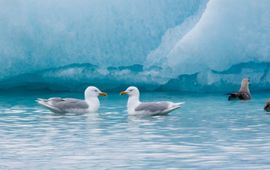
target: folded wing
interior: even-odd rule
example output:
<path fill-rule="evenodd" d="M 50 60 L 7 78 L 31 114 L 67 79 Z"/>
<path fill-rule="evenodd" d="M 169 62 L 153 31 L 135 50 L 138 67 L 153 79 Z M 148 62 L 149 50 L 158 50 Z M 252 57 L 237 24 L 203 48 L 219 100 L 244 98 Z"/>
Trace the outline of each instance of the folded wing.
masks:
<path fill-rule="evenodd" d="M 227 94 L 230 96 L 228 96 L 228 100 L 249 100 L 251 98 L 249 93 L 245 92 L 233 92 L 235 93 L 231 93 Z"/>
<path fill-rule="evenodd" d="M 135 111 L 138 112 L 146 112 L 152 115 L 166 112 L 169 108 L 169 103 L 167 102 L 144 102 L 146 103 L 142 103 L 135 108 Z"/>
<path fill-rule="evenodd" d="M 73 110 L 86 109 L 89 107 L 87 103 L 83 100 L 76 99 L 70 98 L 60 98 L 56 97 L 58 98 L 40 99 L 38 99 L 37 102 L 42 105 L 54 112 L 58 113 L 62 113 L 69 112 Z"/>

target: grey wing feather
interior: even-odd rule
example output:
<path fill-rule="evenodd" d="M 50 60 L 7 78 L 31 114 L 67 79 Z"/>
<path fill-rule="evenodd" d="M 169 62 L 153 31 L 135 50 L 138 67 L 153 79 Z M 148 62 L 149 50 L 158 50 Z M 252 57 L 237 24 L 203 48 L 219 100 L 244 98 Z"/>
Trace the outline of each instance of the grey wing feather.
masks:
<path fill-rule="evenodd" d="M 134 109 L 136 110 L 134 111 L 144 111 L 157 112 L 161 112 L 166 110 L 167 109 L 168 109 L 169 104 L 166 102 L 145 102 L 147 103 L 142 103 Z"/>
<path fill-rule="evenodd" d="M 69 109 L 77 109 L 75 108 L 82 109 L 87 109 L 89 107 L 87 103 L 85 101 L 77 99 L 73 99 L 69 98 L 70 99 L 63 99 L 59 101 L 59 100 L 56 101 L 52 103 L 53 106 L 58 108 L 62 110 Z"/>
<path fill-rule="evenodd" d="M 58 97 L 51 97 L 53 98 L 49 98 L 48 101 L 55 102 L 65 101 L 63 100 L 65 99 Z"/>

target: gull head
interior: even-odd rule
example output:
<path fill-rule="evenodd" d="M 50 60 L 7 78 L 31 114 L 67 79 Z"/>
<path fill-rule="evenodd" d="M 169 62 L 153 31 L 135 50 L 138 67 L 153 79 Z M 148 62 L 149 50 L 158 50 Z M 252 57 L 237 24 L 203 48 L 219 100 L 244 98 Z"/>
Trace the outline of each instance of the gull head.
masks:
<path fill-rule="evenodd" d="M 241 85 L 241 89 L 244 90 L 248 88 L 249 86 L 250 80 L 247 78 L 243 78 L 245 79 L 242 79 Z"/>
<path fill-rule="evenodd" d="M 93 86 L 90 86 L 86 88 L 85 92 L 85 96 L 86 98 L 93 97 L 103 96 L 107 96 L 107 93 L 100 91 L 97 87 Z"/>
<path fill-rule="evenodd" d="M 120 95 L 124 95 L 135 96 L 139 96 L 139 92 L 138 88 L 134 86 L 132 86 L 128 87 L 125 91 L 120 92 Z"/>
<path fill-rule="evenodd" d="M 241 83 L 241 86 L 239 91 L 241 92 L 245 92 L 250 93 L 249 86 L 249 82 L 250 82 L 248 78 L 244 78 Z"/>
<path fill-rule="evenodd" d="M 244 78 L 241 83 L 241 86 L 246 87 L 249 85 L 250 80 L 248 78 Z"/>

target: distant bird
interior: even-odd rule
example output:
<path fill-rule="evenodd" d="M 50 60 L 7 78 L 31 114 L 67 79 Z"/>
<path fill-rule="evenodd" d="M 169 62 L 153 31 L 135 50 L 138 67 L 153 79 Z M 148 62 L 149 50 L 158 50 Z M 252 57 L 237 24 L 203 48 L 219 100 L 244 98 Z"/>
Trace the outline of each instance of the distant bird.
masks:
<path fill-rule="evenodd" d="M 42 99 L 40 98 L 36 100 L 38 103 L 51 111 L 55 113 L 81 113 L 94 112 L 98 111 L 100 104 L 98 97 L 99 96 L 107 96 L 106 92 L 102 92 L 97 88 L 93 86 L 88 86 L 90 87 L 87 87 L 84 93 L 84 95 L 85 99 L 83 100 L 72 98 L 65 98 L 55 97 L 47 99 Z"/>
<path fill-rule="evenodd" d="M 265 107 L 264 108 L 265 111 L 270 112 L 270 101 L 269 99 L 266 103 Z"/>
<path fill-rule="evenodd" d="M 125 95 L 125 94 L 129 95 L 128 101 L 127 104 L 128 114 L 131 115 L 153 116 L 160 115 L 165 115 L 172 111 L 177 109 L 181 107 L 182 104 L 184 104 L 183 102 L 179 103 L 175 103 L 167 101 L 153 102 L 141 102 L 140 99 L 140 93 L 137 87 L 131 86 L 132 87 L 128 87 L 125 91 L 120 92 L 121 95 Z"/>
<path fill-rule="evenodd" d="M 229 101 L 232 100 L 250 100 L 251 98 L 251 96 L 249 88 L 249 79 L 245 78 L 244 78 L 241 83 L 241 86 L 239 92 L 235 92 L 227 94 L 229 95 L 228 99 Z"/>

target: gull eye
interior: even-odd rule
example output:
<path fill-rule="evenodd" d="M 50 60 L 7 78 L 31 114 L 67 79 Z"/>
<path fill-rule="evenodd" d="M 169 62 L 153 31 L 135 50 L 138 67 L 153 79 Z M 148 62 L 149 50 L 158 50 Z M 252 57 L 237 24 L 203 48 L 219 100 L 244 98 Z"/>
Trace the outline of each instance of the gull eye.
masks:
<path fill-rule="evenodd" d="M 97 92 L 99 91 L 95 89 L 94 91 Z"/>

